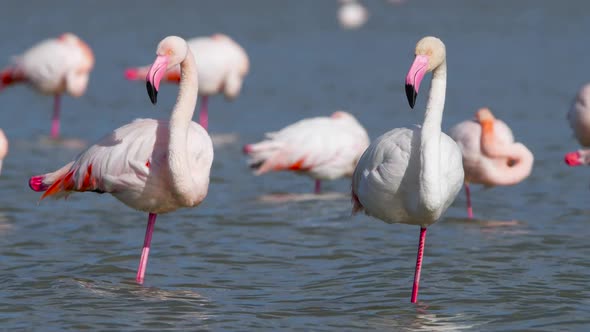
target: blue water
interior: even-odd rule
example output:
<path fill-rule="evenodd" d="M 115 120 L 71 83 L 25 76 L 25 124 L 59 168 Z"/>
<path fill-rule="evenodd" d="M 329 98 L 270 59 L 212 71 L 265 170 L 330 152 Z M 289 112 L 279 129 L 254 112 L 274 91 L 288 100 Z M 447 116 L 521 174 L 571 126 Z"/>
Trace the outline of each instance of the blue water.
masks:
<path fill-rule="evenodd" d="M 65 201 L 43 200 L 26 186 L 29 176 L 61 167 L 78 153 L 82 147 L 47 142 L 52 100 L 20 85 L 0 92 L 0 124 L 12 144 L 0 178 L 0 329 L 49 331 L 86 330 L 177 330 L 256 331 L 260 330 L 523 331 L 586 331 L 590 325 L 590 271 L 588 237 L 590 174 L 585 168 L 568 168 L 563 162 L 564 153 L 578 148 L 564 117 L 579 86 L 590 80 L 590 47 L 587 41 L 589 1 L 477 1 L 409 0 L 395 7 L 384 1 L 364 1 L 371 15 L 367 24 L 357 31 L 343 31 L 336 22 L 337 1 L 259 1 L 205 0 L 201 1 L 90 2 L 28 1 L 2 4 L 0 27 L 0 59 L 5 62 L 39 40 L 72 30 L 93 48 L 97 60 L 86 95 L 79 99 L 64 97 L 62 132 L 67 142 L 90 142 L 137 117 L 166 118 L 177 94 L 177 86 L 163 86 L 157 108 L 150 104 L 143 84 L 123 80 L 124 67 L 153 62 L 157 41 L 172 33 L 189 38 L 223 31 L 244 46 L 250 56 L 251 70 L 239 99 L 231 103 L 218 96 L 210 100 L 210 129 L 216 144 L 209 195 L 200 207 L 159 216 L 144 286 L 134 283 L 147 216 L 128 208 L 108 195 L 78 194 Z M 349 179 L 324 183 L 326 195 L 312 196 L 313 180 L 284 172 L 255 177 L 246 166 L 240 147 L 301 118 L 329 114 L 340 108 L 354 113 L 373 138 L 393 128 L 421 122 L 426 99 L 423 93 L 414 111 L 408 109 L 402 82 L 413 59 L 414 44 L 424 35 L 436 35 L 446 42 L 449 74 L 443 130 L 472 116 L 479 107 L 487 106 L 512 127 L 516 137 L 536 154 L 532 175 L 517 187 L 473 188 L 474 221 L 467 220 L 463 191 L 441 221 L 429 228 L 418 305 L 409 304 L 419 228 L 386 224 L 365 216 L 350 216 Z"/>

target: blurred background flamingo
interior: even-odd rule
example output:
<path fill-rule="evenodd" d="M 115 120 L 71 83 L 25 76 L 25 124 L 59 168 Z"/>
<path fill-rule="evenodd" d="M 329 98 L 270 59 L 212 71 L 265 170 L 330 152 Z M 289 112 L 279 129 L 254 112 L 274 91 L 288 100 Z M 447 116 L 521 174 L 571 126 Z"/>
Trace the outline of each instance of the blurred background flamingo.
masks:
<path fill-rule="evenodd" d="M 199 122 L 203 128 L 208 129 L 208 97 L 213 95 L 222 93 L 227 100 L 233 100 L 239 95 L 245 77 L 249 70 L 249 59 L 246 52 L 241 46 L 228 36 L 223 34 L 218 33 L 208 37 L 201 37 L 188 40 L 188 44 L 197 59 L 197 70 L 199 77 L 199 93 L 201 97 L 201 104 L 199 116 Z M 145 80 L 149 65 L 144 67 L 130 68 L 125 71 L 125 77 L 130 80 Z M 177 83 L 180 81 L 180 71 L 178 66 L 169 69 L 163 79 L 164 82 Z"/>
<path fill-rule="evenodd" d="M 495 118 L 489 108 L 482 108 L 477 111 L 475 120 L 464 121 L 454 126 L 450 131 L 450 135 L 458 144 L 462 151 L 465 174 L 465 180 L 464 184 L 467 202 L 467 211 L 469 219 L 473 217 L 473 212 L 471 202 L 470 183 L 481 184 L 487 187 L 513 185 L 522 181 L 530 175 L 534 159 L 532 152 L 521 143 L 515 142 L 511 129 L 502 121 Z"/>
<path fill-rule="evenodd" d="M 571 107 L 567 114 L 567 119 L 575 137 L 578 141 L 580 145 L 586 148 L 590 148 L 590 84 L 586 84 L 579 90 Z M 565 162 L 570 166 L 590 165 L 590 149 L 580 149 L 580 150 L 567 153 L 565 156 Z"/>
<path fill-rule="evenodd" d="M 60 132 L 60 99 L 63 92 L 75 97 L 80 97 L 85 93 L 88 83 L 90 73 L 94 65 L 94 56 L 90 47 L 78 37 L 71 33 L 65 33 L 58 37 L 45 40 L 35 45 L 19 56 L 14 57 L 13 64 L 0 71 L 0 91 L 6 87 L 18 83 L 28 83 L 41 93 L 54 95 L 54 106 L 50 136 L 53 140 L 59 138 Z"/>
<path fill-rule="evenodd" d="M 170 212 L 182 207 L 194 207 L 200 204 L 208 192 L 209 176 L 213 158 L 213 148 L 209 135 L 200 125 L 191 121 L 197 101 L 198 84 L 195 59 L 185 41 L 179 37 L 170 36 L 162 40 L 158 46 L 156 59 L 148 71 L 147 89 L 152 103 L 156 103 L 160 82 L 167 69 L 180 64 L 181 82 L 177 101 L 168 120 L 140 119 L 117 129 L 83 152 L 73 161 L 56 171 L 32 177 L 29 182 L 31 189 L 44 193 L 41 198 L 52 196 L 56 198 L 66 197 L 73 192 L 90 191 L 100 193 L 109 193 L 131 208 L 149 213 L 148 221 L 141 258 L 136 279 L 138 283 L 143 283 L 155 221 L 158 213 Z"/>
<path fill-rule="evenodd" d="M 361 27 L 365 24 L 368 19 L 369 14 L 367 9 L 360 3 L 355 0 L 340 0 L 340 6 L 337 14 L 338 20 L 342 28 L 347 29 L 357 29 Z"/>
<path fill-rule="evenodd" d="M 300 120 L 276 132 L 267 133 L 265 141 L 244 145 L 244 152 L 250 156 L 248 163 L 251 168 L 255 169 L 255 174 L 260 175 L 272 171 L 291 171 L 308 176 L 315 179 L 315 194 L 321 193 L 321 180 L 333 180 L 345 176 L 351 176 L 360 157 L 367 147 L 370 141 L 366 131 L 351 113 L 340 111 L 336 111 L 329 117 L 318 117 Z"/>
<path fill-rule="evenodd" d="M 0 130 L 0 172 L 1 172 L 3 164 L 4 159 L 6 156 L 8 152 L 8 141 L 3 130 L 1 128 Z"/>

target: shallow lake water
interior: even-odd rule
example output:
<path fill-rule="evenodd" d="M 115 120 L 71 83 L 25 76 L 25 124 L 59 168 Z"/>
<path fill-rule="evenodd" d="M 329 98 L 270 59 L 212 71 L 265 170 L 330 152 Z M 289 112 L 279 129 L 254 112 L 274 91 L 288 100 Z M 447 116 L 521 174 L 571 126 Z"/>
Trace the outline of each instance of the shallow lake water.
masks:
<path fill-rule="evenodd" d="M 62 132 L 67 144 L 47 141 L 52 100 L 20 85 L 0 92 L 0 123 L 11 143 L 0 177 L 0 329 L 52 331 L 81 330 L 183 330 L 252 331 L 257 330 L 504 331 L 586 331 L 590 325 L 590 247 L 588 243 L 590 212 L 590 169 L 566 167 L 562 155 L 578 148 L 564 117 L 578 88 L 590 80 L 589 1 L 477 1 L 409 0 L 399 5 L 377 0 L 364 2 L 371 14 L 368 23 L 357 31 L 342 30 L 336 21 L 337 1 L 212 0 L 208 1 L 78 2 L 28 1 L 3 4 L 0 26 L 0 57 L 3 63 L 41 39 L 71 31 L 82 37 L 93 49 L 97 60 L 87 93 L 79 100 L 64 96 Z M 516 138 L 534 151 L 535 163 L 532 175 L 518 186 L 490 188 L 472 187 L 475 220 L 467 220 L 463 191 L 439 222 L 428 229 L 418 305 L 409 304 L 419 230 L 411 225 L 389 225 L 363 215 L 351 216 L 350 179 L 324 183 L 325 194 L 314 196 L 312 179 L 287 173 L 252 176 L 240 147 L 301 118 L 330 114 L 340 108 L 354 113 L 373 139 L 392 128 L 421 123 L 427 94 L 423 92 L 414 111 L 408 108 L 403 85 L 416 41 L 424 35 L 437 35 L 447 44 L 448 84 L 443 130 L 473 115 L 478 108 L 487 106 L 511 126 Z M 77 194 L 64 201 L 43 200 L 26 185 L 30 176 L 60 167 L 105 133 L 139 117 L 167 118 L 176 97 L 177 86 L 162 86 L 158 107 L 151 106 L 143 84 L 124 80 L 125 67 L 152 62 L 157 42 L 170 33 L 189 38 L 223 31 L 244 46 L 250 56 L 251 69 L 239 99 L 229 103 L 221 97 L 210 98 L 210 130 L 216 142 L 209 194 L 201 206 L 158 216 L 145 285 L 134 282 L 148 216 L 128 208 L 109 195 Z"/>

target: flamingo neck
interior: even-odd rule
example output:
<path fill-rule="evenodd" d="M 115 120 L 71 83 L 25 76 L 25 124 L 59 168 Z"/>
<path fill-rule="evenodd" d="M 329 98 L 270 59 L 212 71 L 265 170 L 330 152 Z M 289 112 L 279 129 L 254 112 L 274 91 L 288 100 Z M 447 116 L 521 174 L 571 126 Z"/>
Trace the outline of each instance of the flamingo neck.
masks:
<path fill-rule="evenodd" d="M 188 157 L 187 144 L 188 130 L 193 116 L 197 101 L 198 91 L 198 83 L 196 65 L 194 57 L 189 47 L 186 57 L 180 64 L 181 72 L 181 76 L 179 86 L 179 91 L 176 103 L 171 114 L 169 126 L 170 133 L 169 142 L 169 153 L 168 160 L 173 184 L 173 188 L 179 200 L 184 201 L 189 205 L 194 199 L 193 195 L 194 189 Z"/>
<path fill-rule="evenodd" d="M 441 132 L 441 126 L 445 100 L 446 88 L 446 79 L 447 75 L 446 60 L 434 70 L 425 113 L 425 117 L 420 134 L 420 153 L 421 171 L 420 175 L 421 181 L 420 192 L 421 200 L 425 207 L 426 211 L 434 211 L 439 208 L 442 200 L 441 191 L 440 163 L 442 159 L 440 158 Z"/>

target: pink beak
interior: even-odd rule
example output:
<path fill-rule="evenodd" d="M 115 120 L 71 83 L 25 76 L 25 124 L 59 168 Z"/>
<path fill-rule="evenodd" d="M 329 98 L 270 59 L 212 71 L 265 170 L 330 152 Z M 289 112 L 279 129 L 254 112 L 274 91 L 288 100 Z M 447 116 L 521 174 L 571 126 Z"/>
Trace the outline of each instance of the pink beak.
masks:
<path fill-rule="evenodd" d="M 405 85 L 406 95 L 411 108 L 414 108 L 417 96 L 421 82 L 428 69 L 428 55 L 416 55 L 415 59 L 406 77 Z"/>
<path fill-rule="evenodd" d="M 573 152 L 570 152 L 565 155 L 565 163 L 571 167 L 582 165 L 582 163 L 580 160 L 580 153 L 577 151 Z"/>
<path fill-rule="evenodd" d="M 149 97 L 152 103 L 156 105 L 157 99 L 157 95 L 159 88 L 160 82 L 166 72 L 168 65 L 169 57 L 160 55 L 159 54 L 148 71 L 146 78 L 146 85 Z"/>

